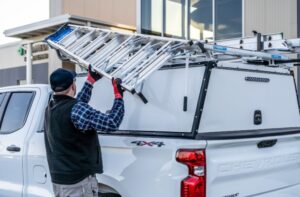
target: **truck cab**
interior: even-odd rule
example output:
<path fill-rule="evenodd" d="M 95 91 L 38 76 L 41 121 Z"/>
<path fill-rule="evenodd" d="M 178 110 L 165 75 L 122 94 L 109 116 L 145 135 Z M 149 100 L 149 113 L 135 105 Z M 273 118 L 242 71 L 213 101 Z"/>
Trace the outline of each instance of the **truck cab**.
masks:
<path fill-rule="evenodd" d="M 43 121 L 44 111 L 49 99 L 50 89 L 48 85 L 29 85 L 27 86 L 16 86 L 1 88 L 0 91 L 0 109 L 1 118 L 0 147 L 0 164 L 1 168 L 0 179 L 0 196 L 52 196 L 50 183 L 43 138 Z"/>

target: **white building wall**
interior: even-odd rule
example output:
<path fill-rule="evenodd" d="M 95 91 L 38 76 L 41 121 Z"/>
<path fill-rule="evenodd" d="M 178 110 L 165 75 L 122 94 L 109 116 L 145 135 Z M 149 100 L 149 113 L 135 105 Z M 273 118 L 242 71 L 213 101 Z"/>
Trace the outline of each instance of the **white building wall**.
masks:
<path fill-rule="evenodd" d="M 8 44 L 0 45 L 0 69 L 4 69 L 16 67 L 23 66 L 25 65 L 24 58 L 24 56 L 20 56 L 18 53 L 18 49 L 21 45 L 22 42 L 20 41 L 11 43 Z"/>
<path fill-rule="evenodd" d="M 62 0 L 62 12 L 85 17 L 91 18 L 107 22 L 109 23 L 120 24 L 136 27 L 136 0 Z M 60 1 L 56 0 L 54 1 Z"/>
<path fill-rule="evenodd" d="M 263 33 L 274 33 L 283 32 L 286 39 L 287 38 L 297 38 L 297 0 L 244 0 L 244 25 L 245 29 L 244 30 L 246 36 L 251 36 L 253 30 Z"/>

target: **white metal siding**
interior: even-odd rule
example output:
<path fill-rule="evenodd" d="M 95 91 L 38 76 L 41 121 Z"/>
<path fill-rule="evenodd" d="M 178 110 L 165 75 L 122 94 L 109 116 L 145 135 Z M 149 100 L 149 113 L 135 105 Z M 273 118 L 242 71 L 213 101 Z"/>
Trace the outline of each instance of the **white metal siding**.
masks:
<path fill-rule="evenodd" d="M 63 13 L 67 13 L 80 16 L 101 20 L 110 23 L 109 22 L 122 24 L 136 27 L 136 0 L 63 0 Z"/>
<path fill-rule="evenodd" d="M 244 10 L 245 10 L 244 16 L 245 16 L 244 20 L 245 31 L 245 35 L 248 36 L 252 35 L 252 30 L 256 30 L 256 31 L 264 33 L 268 33 L 283 32 L 286 38 L 295 38 L 297 35 L 297 0 L 244 0 L 245 6 Z"/>

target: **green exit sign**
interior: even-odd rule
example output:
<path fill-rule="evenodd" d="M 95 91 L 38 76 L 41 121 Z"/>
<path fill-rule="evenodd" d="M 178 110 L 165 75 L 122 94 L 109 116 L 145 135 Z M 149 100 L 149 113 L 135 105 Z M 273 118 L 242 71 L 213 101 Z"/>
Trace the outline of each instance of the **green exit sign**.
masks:
<path fill-rule="evenodd" d="M 18 50 L 18 54 L 21 56 L 24 56 L 26 54 L 26 50 L 23 48 L 21 46 Z"/>

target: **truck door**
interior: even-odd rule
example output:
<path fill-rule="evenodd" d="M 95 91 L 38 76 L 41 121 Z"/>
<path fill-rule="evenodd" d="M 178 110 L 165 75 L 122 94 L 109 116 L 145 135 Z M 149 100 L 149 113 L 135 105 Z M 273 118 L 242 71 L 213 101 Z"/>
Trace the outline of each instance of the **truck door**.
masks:
<path fill-rule="evenodd" d="M 23 164 L 22 157 L 25 153 L 23 143 L 24 145 L 24 140 L 30 125 L 26 120 L 30 110 L 29 110 L 34 97 L 34 92 L 28 91 L 22 92 L 12 92 L 0 93 L 0 170 L 0 196 L 4 196 L 8 197 L 12 196 L 15 197 L 22 196 L 23 182 L 23 175 L 22 166 Z"/>

